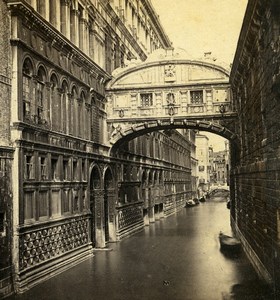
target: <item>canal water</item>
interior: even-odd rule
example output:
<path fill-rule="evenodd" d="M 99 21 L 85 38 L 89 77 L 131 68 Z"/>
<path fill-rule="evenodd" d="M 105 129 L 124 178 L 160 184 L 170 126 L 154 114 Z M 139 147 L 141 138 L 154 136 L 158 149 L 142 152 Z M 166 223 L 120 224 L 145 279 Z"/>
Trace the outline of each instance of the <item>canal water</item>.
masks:
<path fill-rule="evenodd" d="M 225 256 L 220 250 L 218 235 L 220 231 L 231 234 L 229 218 L 229 212 L 224 201 L 213 199 L 193 207 L 186 208 L 176 214 L 156 222 L 147 227 L 142 231 L 118 243 L 109 244 L 110 251 L 96 251 L 93 257 L 65 272 L 52 278 L 21 295 L 11 297 L 7 299 L 74 300 L 139 300 L 222 300 L 235 299 L 245 300 L 268 299 L 274 299 L 269 293 L 264 285 L 259 279 L 244 254 L 231 257 Z"/>

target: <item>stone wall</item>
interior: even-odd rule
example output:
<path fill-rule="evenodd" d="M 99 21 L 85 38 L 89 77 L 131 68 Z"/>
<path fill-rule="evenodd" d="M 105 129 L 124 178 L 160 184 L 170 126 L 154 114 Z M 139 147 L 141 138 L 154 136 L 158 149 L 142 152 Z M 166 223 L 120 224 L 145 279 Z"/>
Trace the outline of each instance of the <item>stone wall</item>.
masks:
<path fill-rule="evenodd" d="M 12 261 L 11 251 L 12 245 L 12 201 L 11 180 L 10 176 L 12 159 L 12 150 L 0 147 L 0 152 L 0 254 L 0 299 L 2 295 L 6 295 L 12 292 L 12 278 L 13 274 Z"/>
<path fill-rule="evenodd" d="M 248 5 L 230 77 L 234 98 L 234 102 L 238 115 L 238 119 L 236 123 L 236 132 L 239 138 L 240 156 L 234 158 L 231 181 L 234 190 L 232 212 L 232 217 L 234 225 L 242 240 L 246 251 L 255 267 L 264 278 L 271 283 L 277 292 L 280 287 L 280 274 L 279 270 L 280 262 L 280 179 L 280 124 L 279 120 L 280 110 L 280 72 L 279 68 L 280 58 L 280 41 L 279 37 L 280 31 L 279 4 L 275 1 L 250 0 Z"/>
<path fill-rule="evenodd" d="M 9 145 L 10 135 L 10 131 L 9 127 L 10 123 L 10 112 L 9 108 L 10 94 L 11 84 L 10 75 L 11 71 L 10 54 L 10 46 L 9 39 L 10 33 L 9 16 L 6 4 L 2 1 L 0 1 L 0 42 L 0 62 L 1 60 L 0 69 L 0 104 L 1 108 L 0 115 L 0 145 Z"/>

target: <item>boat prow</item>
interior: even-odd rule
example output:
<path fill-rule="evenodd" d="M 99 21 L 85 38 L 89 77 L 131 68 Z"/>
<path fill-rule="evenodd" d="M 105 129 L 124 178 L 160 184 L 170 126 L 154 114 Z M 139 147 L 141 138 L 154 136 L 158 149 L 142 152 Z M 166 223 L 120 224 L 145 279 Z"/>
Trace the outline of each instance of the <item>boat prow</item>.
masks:
<path fill-rule="evenodd" d="M 220 248 L 221 250 L 233 253 L 236 253 L 240 251 L 241 249 L 241 242 L 237 239 L 231 236 L 223 234 L 224 233 L 220 232 L 219 237 L 220 244 Z"/>

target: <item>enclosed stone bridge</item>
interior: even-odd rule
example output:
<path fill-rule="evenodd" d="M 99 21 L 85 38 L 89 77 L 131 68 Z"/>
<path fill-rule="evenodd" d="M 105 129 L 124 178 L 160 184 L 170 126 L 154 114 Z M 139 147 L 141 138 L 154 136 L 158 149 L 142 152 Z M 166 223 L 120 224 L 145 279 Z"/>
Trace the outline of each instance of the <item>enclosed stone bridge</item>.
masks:
<path fill-rule="evenodd" d="M 158 53 L 143 63 L 131 63 L 128 67 L 117 69 L 113 74 L 113 78 L 107 86 L 108 116 L 107 123 L 109 127 L 110 140 L 112 147 L 117 147 L 122 141 L 131 139 L 146 133 L 159 130 L 182 128 L 187 128 L 212 132 L 224 137 L 232 141 L 237 141 L 233 129 L 233 122 L 236 116 L 232 101 L 229 79 L 229 72 L 226 68 L 219 66 L 211 59 L 195 60 L 187 59 L 172 51 Z"/>

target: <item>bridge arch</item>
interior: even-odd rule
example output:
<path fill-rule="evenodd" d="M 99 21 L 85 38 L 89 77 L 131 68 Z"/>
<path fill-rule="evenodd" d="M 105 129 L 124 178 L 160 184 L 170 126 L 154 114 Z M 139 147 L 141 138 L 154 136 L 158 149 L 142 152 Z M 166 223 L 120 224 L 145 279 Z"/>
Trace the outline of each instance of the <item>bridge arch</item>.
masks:
<path fill-rule="evenodd" d="M 216 64 L 213 60 L 193 60 L 186 58 L 184 54 L 174 51 L 170 53 L 160 51 L 139 64 L 135 62 L 124 68 L 120 68 L 114 71 L 112 80 L 107 85 L 107 118 L 108 130 L 110 135 L 111 153 L 115 152 L 122 143 L 141 135 L 155 131 L 174 129 L 191 129 L 211 132 L 221 136 L 238 145 L 238 139 L 234 132 L 234 122 L 236 114 L 232 100 L 229 79 L 229 70 Z"/>
<path fill-rule="evenodd" d="M 150 121 L 139 124 L 132 125 L 131 127 L 123 128 L 120 125 L 111 136 L 111 141 L 110 139 L 111 147 L 111 156 L 115 153 L 121 145 L 123 143 L 142 135 L 156 131 L 175 129 L 191 129 L 199 131 L 205 131 L 213 133 L 227 139 L 237 147 L 239 147 L 239 143 L 238 136 L 232 131 L 226 127 L 214 122 L 209 121 L 191 120 L 183 119 L 185 120 L 171 120 L 159 121 Z"/>

